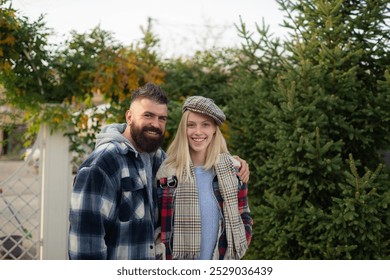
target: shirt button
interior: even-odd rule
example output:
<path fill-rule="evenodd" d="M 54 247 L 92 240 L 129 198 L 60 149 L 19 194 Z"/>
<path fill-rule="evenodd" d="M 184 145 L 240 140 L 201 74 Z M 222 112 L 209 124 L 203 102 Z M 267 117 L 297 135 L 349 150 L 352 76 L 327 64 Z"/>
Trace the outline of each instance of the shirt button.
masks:
<path fill-rule="evenodd" d="M 153 245 L 150 245 L 150 249 L 153 249 L 154 248 Z"/>

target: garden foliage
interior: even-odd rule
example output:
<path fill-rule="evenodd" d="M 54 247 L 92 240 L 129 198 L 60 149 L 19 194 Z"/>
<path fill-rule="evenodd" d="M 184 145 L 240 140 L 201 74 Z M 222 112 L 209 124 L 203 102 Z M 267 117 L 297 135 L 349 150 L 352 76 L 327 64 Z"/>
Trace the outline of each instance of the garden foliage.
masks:
<path fill-rule="evenodd" d="M 390 188 L 389 167 L 383 164 L 383 151 L 390 151 L 390 51 L 389 4 L 387 0 L 366 1 L 276 0 L 286 15 L 283 25 L 290 32 L 284 39 L 272 35 L 266 24 L 257 25 L 255 31 L 249 30 L 244 22 L 239 22 L 237 29 L 242 41 L 241 48 L 202 51 L 189 58 L 162 59 L 157 50 L 159 41 L 152 31 L 151 22 L 144 30 L 144 37 L 136 44 L 129 46 L 118 45 L 111 33 L 97 27 L 85 35 L 72 32 L 62 47 L 54 48 L 46 43 L 51 31 L 46 28 L 42 18 L 32 23 L 12 9 L 8 0 L 0 0 L 0 83 L 5 91 L 2 102 L 23 110 L 31 133 L 36 132 L 42 122 L 48 122 L 53 129 L 64 129 L 72 141 L 71 150 L 82 156 L 93 148 L 96 134 L 104 123 L 123 121 L 132 90 L 148 82 L 160 84 L 170 95 L 169 119 L 164 147 L 168 145 L 174 135 L 181 113 L 182 102 L 188 95 L 201 95 L 213 98 L 227 113 L 227 121 L 222 128 L 232 152 L 247 160 L 250 165 L 249 201 L 254 220 L 253 239 L 246 257 L 250 259 L 388 259 L 390 255 Z M 108 104 L 103 110 L 98 104 Z"/>

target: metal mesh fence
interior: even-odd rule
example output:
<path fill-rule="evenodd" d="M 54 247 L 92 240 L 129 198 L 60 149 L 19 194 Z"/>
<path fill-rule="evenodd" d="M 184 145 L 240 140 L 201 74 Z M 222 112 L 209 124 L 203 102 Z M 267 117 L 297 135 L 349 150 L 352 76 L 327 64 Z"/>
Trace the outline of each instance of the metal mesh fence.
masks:
<path fill-rule="evenodd" d="M 40 161 L 40 139 L 37 139 L 31 151 L 24 161 L 10 162 L 0 162 L 0 167 L 3 171 L 7 169 L 7 164 L 17 168 L 16 169 L 8 168 L 11 172 L 8 177 L 0 182 L 0 259 L 18 259 L 31 260 L 40 258 L 40 253 L 41 209 L 41 195 L 39 171 Z"/>

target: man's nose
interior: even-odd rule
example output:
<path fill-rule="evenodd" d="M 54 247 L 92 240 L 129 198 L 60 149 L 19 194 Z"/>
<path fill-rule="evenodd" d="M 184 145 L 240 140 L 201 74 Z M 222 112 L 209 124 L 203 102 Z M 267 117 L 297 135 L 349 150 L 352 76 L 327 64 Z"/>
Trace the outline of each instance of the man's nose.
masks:
<path fill-rule="evenodd" d="M 152 125 L 154 127 L 159 127 L 159 121 L 157 116 L 156 118 L 152 118 L 150 121 L 150 125 Z"/>

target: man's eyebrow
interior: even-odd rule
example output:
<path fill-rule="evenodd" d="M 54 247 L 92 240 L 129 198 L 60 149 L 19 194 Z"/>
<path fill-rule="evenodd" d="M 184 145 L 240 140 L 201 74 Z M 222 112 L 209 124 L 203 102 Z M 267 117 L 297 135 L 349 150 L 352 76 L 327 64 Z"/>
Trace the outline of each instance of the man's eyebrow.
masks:
<path fill-rule="evenodd" d="M 167 115 L 158 115 L 154 113 L 149 111 L 146 111 L 142 114 L 146 115 L 144 114 L 149 114 L 153 116 L 162 117 L 168 118 L 167 117 Z"/>

